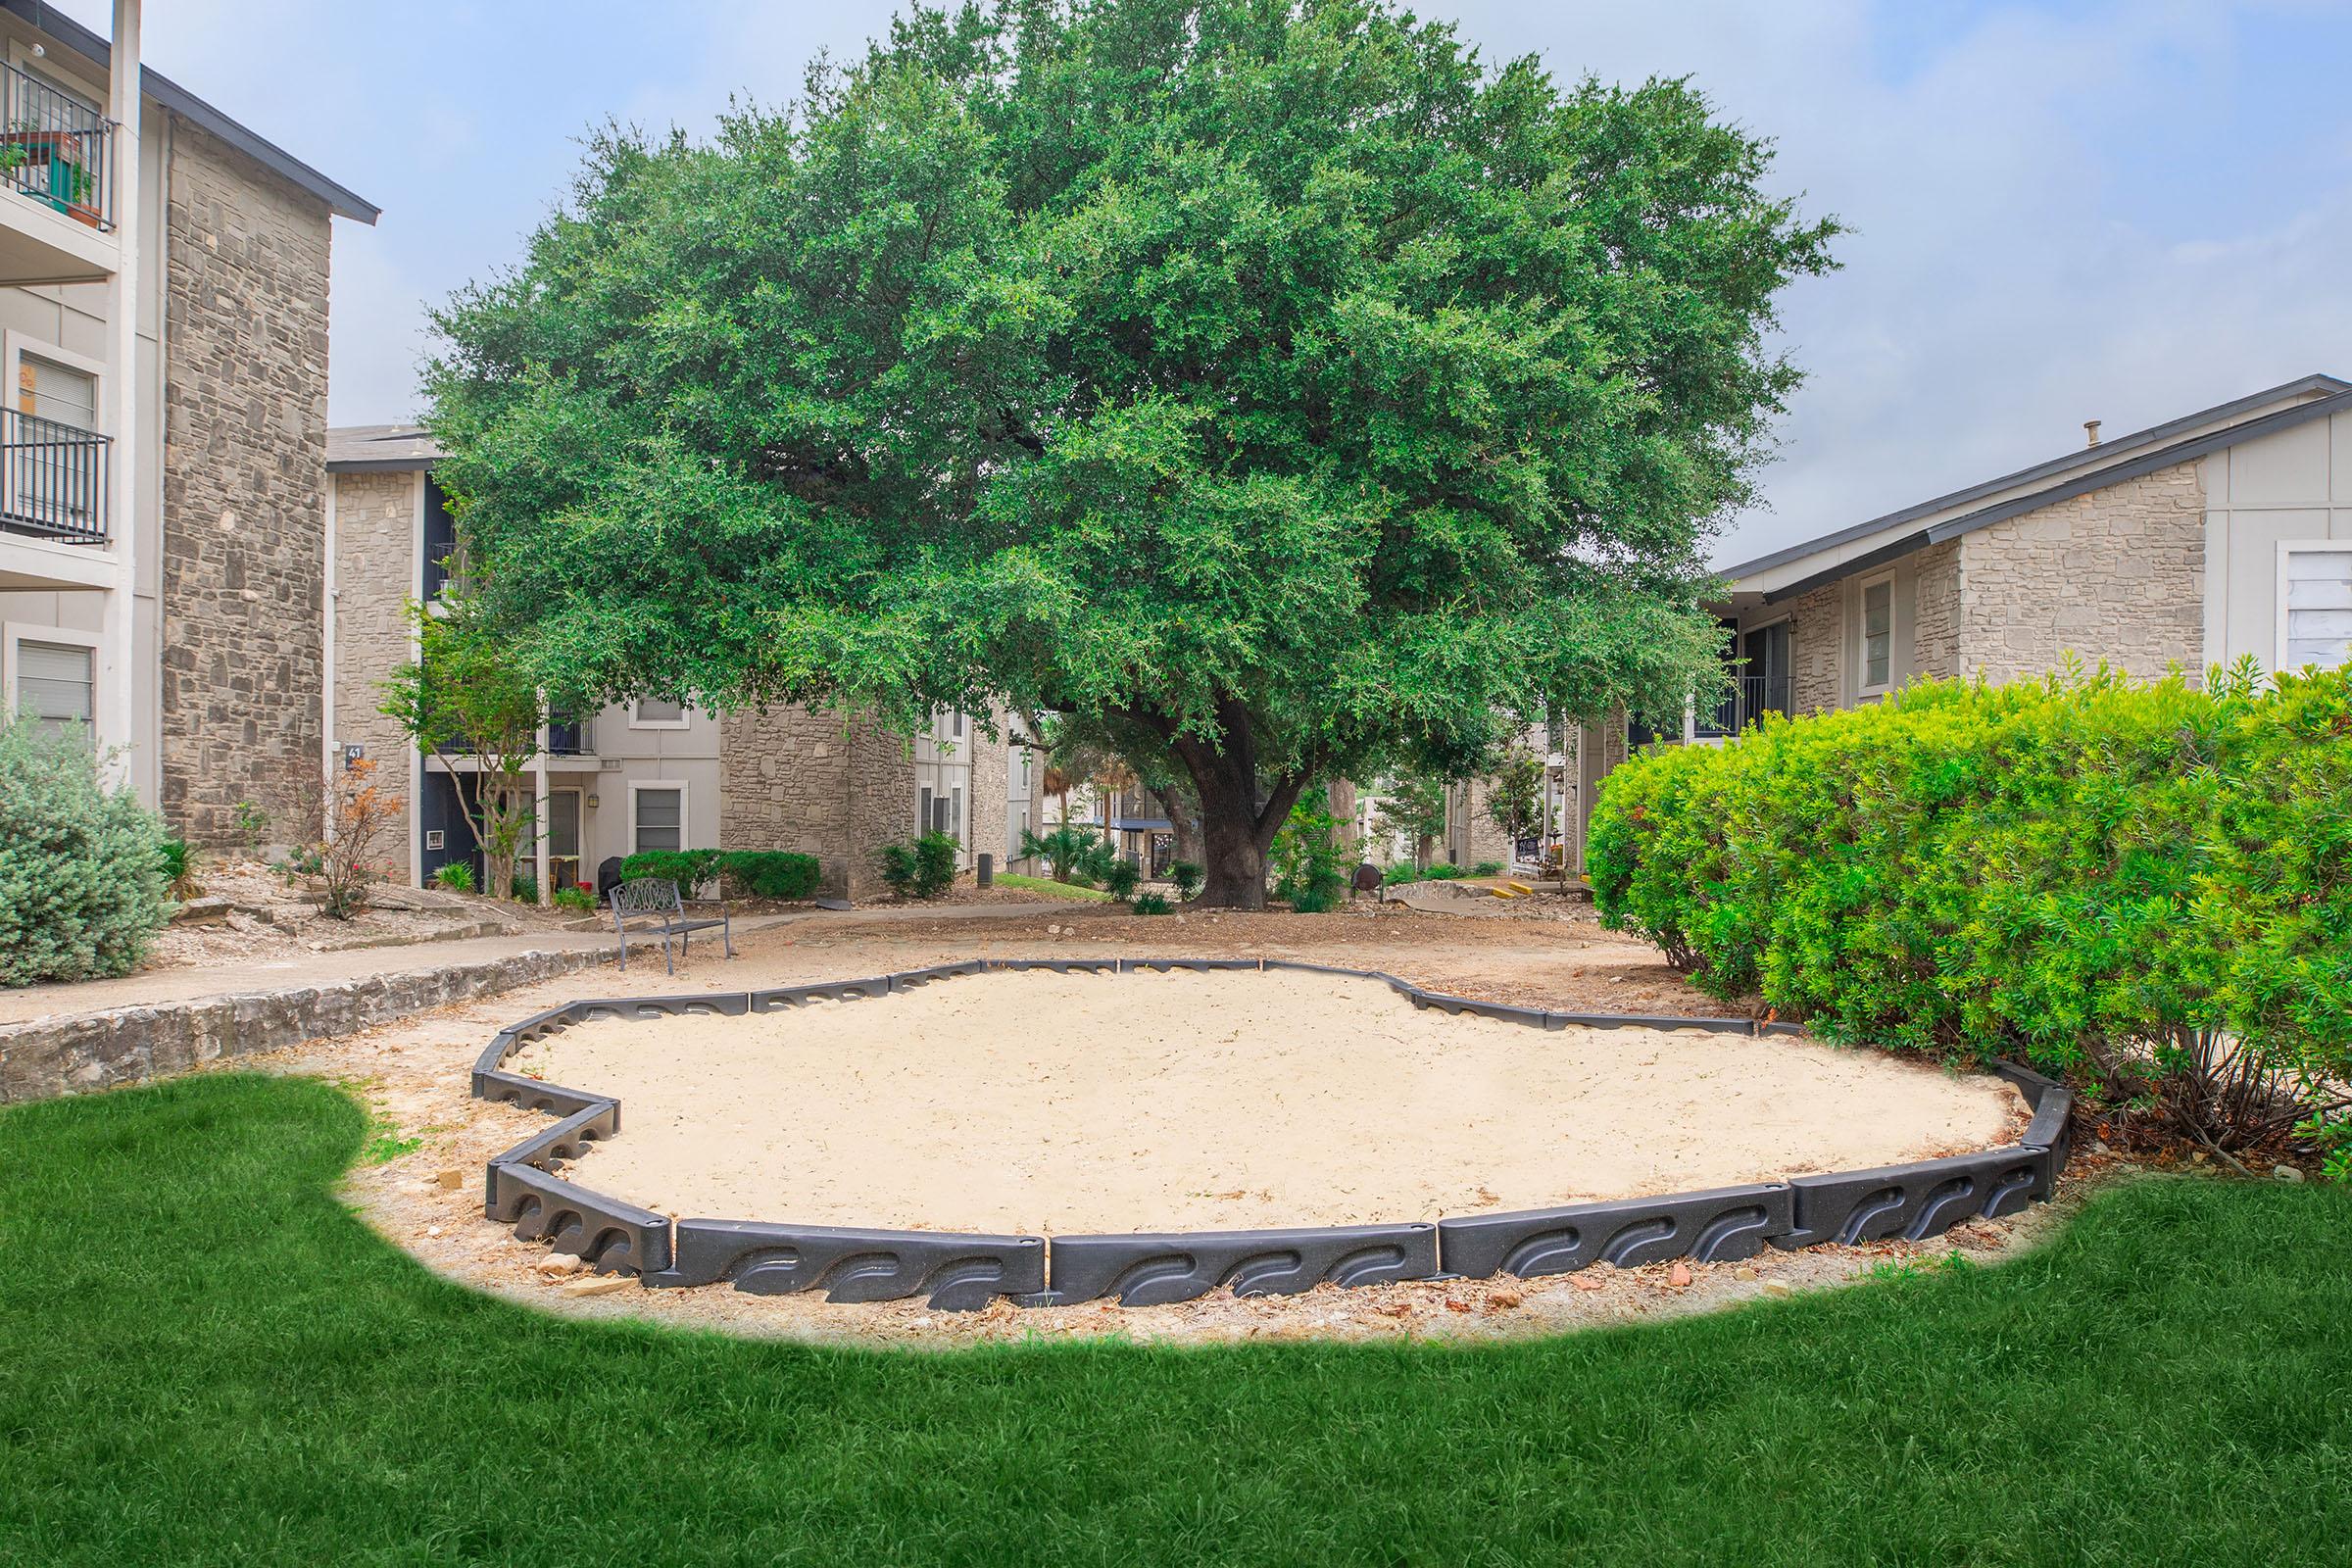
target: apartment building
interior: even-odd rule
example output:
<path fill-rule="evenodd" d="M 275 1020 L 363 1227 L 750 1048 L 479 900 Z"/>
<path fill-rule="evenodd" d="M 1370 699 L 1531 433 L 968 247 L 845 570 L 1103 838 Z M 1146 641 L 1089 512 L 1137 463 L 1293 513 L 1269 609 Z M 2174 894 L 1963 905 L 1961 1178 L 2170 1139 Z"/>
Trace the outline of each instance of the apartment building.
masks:
<path fill-rule="evenodd" d="M 321 745 L 324 645 L 319 585 L 332 220 L 374 222 L 376 208 L 140 62 L 139 0 L 117 0 L 111 40 L 28 0 L 0 0 L 0 690 L 6 707 L 90 739 L 181 834 L 204 844 L 233 839 L 238 802 L 282 801 L 296 776 L 316 778 Z"/>
<path fill-rule="evenodd" d="M 593 882 L 603 860 L 646 850 L 695 848 L 789 850 L 817 856 L 830 893 L 859 899 L 881 890 L 874 853 L 884 844 L 933 829 L 956 836 L 965 868 L 986 853 L 1002 867 L 1017 855 L 1019 827 L 1035 822 L 1037 766 L 1004 733 L 991 738 L 971 714 L 945 711 L 914 736 L 799 707 L 720 714 L 644 698 L 587 713 L 551 715 L 529 768 L 534 808 L 533 848 L 523 864 L 540 889 Z M 329 755 L 375 760 L 377 780 L 404 802 L 397 832 L 408 879 L 420 883 L 454 860 L 482 868 L 464 816 L 477 768 L 465 757 L 446 760 L 419 752 L 381 710 L 384 680 L 415 657 L 406 605 L 436 598 L 459 543 L 446 498 L 431 471 L 441 452 L 420 426 L 340 427 L 328 433 L 323 536 L 328 541 Z"/>
<path fill-rule="evenodd" d="M 2083 445 L 2062 456 L 1729 567 L 1732 590 L 1719 607 L 1736 661 L 1730 697 L 1663 737 L 1619 717 L 1585 729 L 1578 747 L 1578 843 L 1600 781 L 1630 751 L 1652 739 L 1717 742 L 1766 712 L 1825 712 L 1877 701 L 1914 677 L 2038 676 L 2071 656 L 2149 678 L 2252 657 L 2266 671 L 2352 660 L 2352 381 L 2317 373 L 2110 440 L 2089 420 Z"/>

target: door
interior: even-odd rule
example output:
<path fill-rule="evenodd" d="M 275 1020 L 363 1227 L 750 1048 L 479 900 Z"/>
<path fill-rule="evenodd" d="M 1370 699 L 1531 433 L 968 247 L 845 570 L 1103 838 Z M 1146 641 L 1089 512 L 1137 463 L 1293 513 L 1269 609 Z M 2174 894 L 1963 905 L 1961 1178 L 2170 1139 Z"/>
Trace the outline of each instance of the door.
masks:
<path fill-rule="evenodd" d="M 577 789 L 554 789 L 548 795 L 548 861 L 552 889 L 577 885 L 582 881 L 581 849 L 581 791 Z"/>

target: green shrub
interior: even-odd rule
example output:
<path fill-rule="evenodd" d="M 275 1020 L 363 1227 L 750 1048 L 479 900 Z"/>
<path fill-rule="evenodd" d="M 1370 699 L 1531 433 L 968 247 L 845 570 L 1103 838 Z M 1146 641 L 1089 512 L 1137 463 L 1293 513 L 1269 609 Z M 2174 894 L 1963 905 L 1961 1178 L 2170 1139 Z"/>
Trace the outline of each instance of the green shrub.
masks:
<path fill-rule="evenodd" d="M 567 885 L 557 888 L 552 895 L 552 901 L 557 907 L 575 911 L 592 912 L 598 907 L 594 894 L 576 885 Z"/>
<path fill-rule="evenodd" d="M 1064 823 L 1044 835 L 1024 831 L 1022 843 L 1022 857 L 1044 858 L 1054 881 L 1089 886 L 1098 885 L 1107 876 L 1115 856 L 1104 836 L 1083 825 Z"/>
<path fill-rule="evenodd" d="M 1419 868 L 1409 862 L 1396 862 L 1386 867 L 1383 872 L 1383 884 L 1389 886 L 1408 884 L 1421 879 L 1422 874 Z"/>
<path fill-rule="evenodd" d="M 1326 913 L 1344 901 L 1349 884 L 1337 833 L 1337 820 L 1329 810 L 1326 788 L 1317 783 L 1301 793 L 1283 828 L 1277 834 L 1268 856 L 1275 897 L 1288 901 L 1297 913 Z"/>
<path fill-rule="evenodd" d="M 721 858 L 718 850 L 706 848 L 677 851 L 644 851 L 627 857 L 622 860 L 621 873 L 624 880 L 645 877 L 670 880 L 677 883 L 682 896 L 693 895 L 697 889 L 713 881 L 719 873 Z"/>
<path fill-rule="evenodd" d="M 814 895 L 821 879 L 821 865 L 816 857 L 801 853 L 762 851 L 723 851 L 718 860 L 731 891 L 740 896 L 779 900 L 807 900 Z"/>
<path fill-rule="evenodd" d="M 510 878 L 510 896 L 514 901 L 533 905 L 539 903 L 539 891 L 535 876 L 517 872 Z"/>
<path fill-rule="evenodd" d="M 463 860 L 455 860 L 444 863 L 434 873 L 431 881 L 445 890 L 465 894 L 473 894 L 476 890 L 476 879 L 470 863 Z"/>
<path fill-rule="evenodd" d="M 1439 862 L 1428 867 L 1420 876 L 1425 880 L 1449 880 L 1461 878 L 1464 874 L 1461 868 L 1448 862 Z"/>
<path fill-rule="evenodd" d="M 1474 865 L 1470 874 L 1477 877 L 1488 877 L 1501 874 L 1505 869 L 1502 862 L 1494 860 L 1485 860 Z"/>
<path fill-rule="evenodd" d="M 1204 868 L 1197 862 L 1180 859 L 1171 863 L 1169 877 L 1176 889 L 1180 901 L 1189 902 L 1198 896 L 1204 884 L 1205 876 Z"/>
<path fill-rule="evenodd" d="M 1146 892 L 1135 897 L 1131 906 L 1131 912 L 1138 915 L 1152 916 L 1171 913 L 1171 906 L 1164 896 L 1155 892 Z"/>
<path fill-rule="evenodd" d="M 102 761 L 78 739 L 50 737 L 29 719 L 0 725 L 0 985 L 18 986 L 122 974 L 137 966 L 169 913 L 162 822 L 126 786 L 110 788 L 102 775 Z"/>
<path fill-rule="evenodd" d="M 1102 888 L 1115 900 L 1124 902 L 1132 899 L 1142 878 L 1141 868 L 1135 860 L 1123 858 L 1114 859 L 1104 870 L 1101 880 Z"/>
<path fill-rule="evenodd" d="M 944 894 L 954 883 L 958 841 L 946 833 L 930 832 L 911 840 L 884 845 L 876 854 L 881 876 L 897 897 L 907 900 L 928 900 Z"/>
<path fill-rule="evenodd" d="M 1702 987 L 1724 997 L 1751 996 L 1835 1037 L 1962 1058 L 2018 1057 L 2104 1096 L 2112 1113 L 2146 1104 L 2165 1129 L 2233 1150 L 2282 1141 L 2300 1120 L 2308 1137 L 2325 1143 L 2344 1116 L 2352 1060 L 2352 675 L 2283 675 L 2268 687 L 2243 663 L 2193 689 L 2179 677 L 2142 685 L 2103 669 L 2001 686 L 1921 682 L 1873 707 L 1803 720 L 1774 719 L 1734 745 L 1661 750 L 1619 767 L 1600 794 L 1589 841 L 1588 872 L 1603 921 L 1650 938 Z"/>
<path fill-rule="evenodd" d="M 159 847 L 159 866 L 166 880 L 168 896 L 174 901 L 184 903 L 199 892 L 195 877 L 195 854 L 183 839 L 165 839 Z"/>

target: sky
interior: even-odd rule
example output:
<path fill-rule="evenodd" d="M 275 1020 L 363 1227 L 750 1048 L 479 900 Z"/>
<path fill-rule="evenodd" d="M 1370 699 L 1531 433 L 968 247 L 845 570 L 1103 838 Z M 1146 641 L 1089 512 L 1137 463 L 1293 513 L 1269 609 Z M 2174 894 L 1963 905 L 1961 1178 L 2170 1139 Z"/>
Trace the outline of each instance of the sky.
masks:
<path fill-rule="evenodd" d="M 1836 248 L 1843 270 L 1791 287 L 1782 305 L 1782 341 L 1809 377 L 1790 400 L 1757 508 L 1727 522 L 1715 558 L 1726 565 L 2071 450 L 2095 416 L 2110 437 L 2313 371 L 2352 371 L 2352 0 L 1966 4 L 1958 0 L 1623 0 L 1618 4 L 1431 0 L 1492 62 L 1535 53 L 1561 78 L 1689 75 L 1725 116 L 1777 143 L 1771 185 L 1854 229 Z M 384 209 L 378 226 L 335 222 L 329 416 L 338 424 L 412 418 L 429 307 L 509 264 L 567 186 L 585 131 L 608 120 L 706 133 L 732 94 L 786 102 L 817 50 L 855 51 L 886 23 L 892 0 L 662 0 L 369 4 L 355 0 L 149 0 L 146 63 Z M 105 0 L 68 0 L 58 8 L 104 33 Z"/>

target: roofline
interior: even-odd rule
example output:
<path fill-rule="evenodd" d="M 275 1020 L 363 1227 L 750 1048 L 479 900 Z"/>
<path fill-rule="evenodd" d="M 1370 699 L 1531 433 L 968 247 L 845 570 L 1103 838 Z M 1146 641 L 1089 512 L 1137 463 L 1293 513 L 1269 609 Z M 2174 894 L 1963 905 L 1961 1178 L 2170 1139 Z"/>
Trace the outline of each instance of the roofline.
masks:
<path fill-rule="evenodd" d="M 2023 483 L 2079 467 L 2086 462 L 2101 462 L 2173 435 L 2182 430 L 2288 397 L 2314 392 L 2335 395 L 2352 389 L 2352 383 L 2325 373 L 2314 373 L 2134 432 L 1928 500 L 1720 570 L 1719 575 L 1737 578 L 1748 576 Z"/>
<path fill-rule="evenodd" d="M 436 455 L 431 457 L 368 459 L 352 459 L 328 461 L 324 466 L 327 472 L 360 474 L 427 471 L 441 459 Z"/>
<path fill-rule="evenodd" d="M 324 202 L 333 214 L 373 225 L 382 210 L 290 154 L 151 68 L 141 66 L 141 94 L 195 123 L 272 172 Z M 105 69 L 111 60 L 111 42 L 38 0 L 0 0 L 0 8 Z"/>
<path fill-rule="evenodd" d="M 1926 528 L 1762 596 L 1765 604 L 1781 603 L 1827 584 L 2022 514 L 2203 457 L 2245 440 L 2273 434 L 2338 413 L 2352 413 L 2352 385 L 2331 395 L 2167 446 L 2119 465 L 2109 466 L 2038 491 L 1995 504 Z"/>

